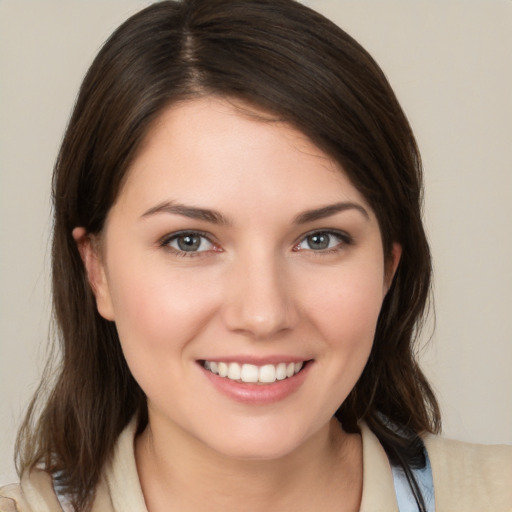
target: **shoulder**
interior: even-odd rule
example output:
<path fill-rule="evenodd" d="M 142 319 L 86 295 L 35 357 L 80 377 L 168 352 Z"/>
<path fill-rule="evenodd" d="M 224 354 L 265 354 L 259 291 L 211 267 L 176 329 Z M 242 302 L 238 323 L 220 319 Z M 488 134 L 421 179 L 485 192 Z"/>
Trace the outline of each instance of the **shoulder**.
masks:
<path fill-rule="evenodd" d="M 466 443 L 433 436 L 427 436 L 424 441 L 431 464 L 434 483 L 435 500 L 440 510 L 465 510 L 469 511 L 492 510 L 496 512 L 512 512 L 512 446 L 500 445 L 486 445 Z"/>
<path fill-rule="evenodd" d="M 72 507 L 66 497 L 58 495 L 55 491 L 52 478 L 50 474 L 41 469 L 34 468 L 27 474 L 22 477 L 21 484 L 13 484 L 0 487 L 0 512 L 56 512 L 71 511 Z M 90 510 L 93 512 L 114 512 L 107 483 L 104 478 L 101 478 L 94 492 L 94 498 Z"/>
<path fill-rule="evenodd" d="M 25 512 L 30 510 L 24 501 L 22 494 L 20 484 L 11 484 L 4 486 L 0 487 L 0 512 Z"/>
<path fill-rule="evenodd" d="M 53 488 L 53 482 L 51 476 L 43 470 L 36 467 L 27 472 L 22 476 L 21 483 L 8 485 L 0 488 L 0 512 L 45 512 L 62 511 L 61 507 Z"/>

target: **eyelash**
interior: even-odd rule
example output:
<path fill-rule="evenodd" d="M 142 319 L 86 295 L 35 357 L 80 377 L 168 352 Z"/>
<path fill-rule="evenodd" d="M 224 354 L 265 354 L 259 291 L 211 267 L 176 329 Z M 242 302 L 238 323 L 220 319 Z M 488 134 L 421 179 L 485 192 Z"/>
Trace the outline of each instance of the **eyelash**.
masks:
<path fill-rule="evenodd" d="M 305 250 L 315 255 L 322 255 L 335 253 L 341 250 L 345 247 L 353 244 L 353 238 L 347 233 L 342 231 L 325 229 L 326 230 L 314 230 L 303 235 L 300 239 L 293 247 L 294 252 L 298 252 Z M 298 248 L 302 243 L 307 242 L 307 239 L 314 236 L 329 236 L 329 246 L 333 236 L 340 241 L 333 246 L 323 249 L 315 250 L 311 248 L 307 249 Z"/>
<path fill-rule="evenodd" d="M 211 239 L 209 234 L 201 231 L 181 231 L 167 235 L 159 241 L 159 246 L 167 250 L 180 257 L 197 257 L 204 256 L 212 252 L 223 252 Z M 321 255 L 338 252 L 344 247 L 352 244 L 354 239 L 346 232 L 335 230 L 314 230 L 303 235 L 294 245 L 292 250 L 295 252 L 300 252 L 304 250 L 316 255 Z M 181 237 L 188 237 L 201 237 L 200 245 L 205 240 L 212 245 L 211 249 L 200 251 L 184 251 L 170 245 L 173 241 L 177 241 Z M 317 250 L 311 248 L 302 250 L 299 246 L 313 236 L 329 236 L 329 246 L 333 237 L 338 238 L 339 242 L 335 246 Z"/>
<path fill-rule="evenodd" d="M 211 252 L 221 252 L 217 245 L 213 242 L 207 233 L 200 231 L 194 231 L 184 231 L 176 232 L 166 236 L 160 240 L 159 245 L 165 249 L 180 257 L 193 257 L 204 256 Z M 179 238 L 188 236 L 193 237 L 199 237 L 202 239 L 200 243 L 202 244 L 205 239 L 210 244 L 211 244 L 213 248 L 203 251 L 184 251 L 170 245 L 173 241 L 177 241 Z"/>

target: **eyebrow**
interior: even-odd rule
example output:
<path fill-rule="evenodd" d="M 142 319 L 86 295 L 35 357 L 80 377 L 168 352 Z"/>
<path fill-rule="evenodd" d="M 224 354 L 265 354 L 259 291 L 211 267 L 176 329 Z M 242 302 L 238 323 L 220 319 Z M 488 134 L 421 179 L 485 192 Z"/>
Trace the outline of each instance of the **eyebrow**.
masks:
<path fill-rule="evenodd" d="M 215 224 L 224 225 L 232 225 L 231 221 L 221 214 L 221 213 L 214 210 L 201 208 L 192 206 L 188 206 L 170 201 L 165 201 L 146 211 L 141 217 L 143 218 L 151 216 L 156 214 L 163 213 L 178 215 L 194 219 L 201 220 Z"/>
<path fill-rule="evenodd" d="M 219 212 L 214 210 L 185 205 L 171 201 L 166 201 L 151 208 L 142 214 L 142 219 L 160 213 L 174 214 L 215 224 L 228 226 L 233 225 L 231 221 Z M 294 224 L 303 224 L 326 218 L 341 212 L 349 210 L 354 210 L 359 211 L 368 221 L 370 217 L 366 209 L 362 206 L 356 203 L 348 202 L 341 202 L 306 211 L 299 214 L 294 219 Z"/>
<path fill-rule="evenodd" d="M 294 220 L 294 224 L 303 224 L 326 218 L 338 213 L 349 210 L 355 210 L 360 212 L 364 216 L 366 220 L 370 220 L 370 217 L 366 209 L 362 206 L 356 203 L 348 202 L 341 202 L 314 209 L 308 210 L 296 216 Z"/>

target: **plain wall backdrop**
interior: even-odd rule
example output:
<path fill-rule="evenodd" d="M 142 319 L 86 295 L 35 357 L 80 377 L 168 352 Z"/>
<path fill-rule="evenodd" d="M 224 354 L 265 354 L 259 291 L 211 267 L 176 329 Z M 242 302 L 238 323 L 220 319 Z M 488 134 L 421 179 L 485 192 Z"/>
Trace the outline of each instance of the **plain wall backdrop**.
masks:
<path fill-rule="evenodd" d="M 425 219 L 434 257 L 436 330 L 420 357 L 437 393 L 442 407 L 445 436 L 476 442 L 512 444 L 512 226 L 512 60 L 512 1 L 424 1 L 310 0 L 304 2 L 328 16 L 358 40 L 373 55 L 385 71 L 415 131 L 424 160 L 426 189 Z M 0 316 L 0 484 L 17 481 L 12 460 L 15 431 L 45 363 L 50 310 L 48 267 L 51 224 L 50 183 L 53 162 L 82 77 L 101 44 L 122 20 L 149 2 L 133 0 L 39 0 L 0 0 Z M 428 342 L 429 329 L 422 336 Z"/>

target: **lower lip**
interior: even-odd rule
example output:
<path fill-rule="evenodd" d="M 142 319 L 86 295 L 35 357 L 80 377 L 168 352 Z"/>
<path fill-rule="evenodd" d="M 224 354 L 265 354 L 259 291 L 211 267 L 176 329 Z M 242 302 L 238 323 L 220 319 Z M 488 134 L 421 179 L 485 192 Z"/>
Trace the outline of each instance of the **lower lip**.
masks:
<path fill-rule="evenodd" d="M 312 361 L 308 361 L 301 370 L 301 371 L 293 376 L 273 383 L 263 384 L 245 383 L 232 380 L 226 377 L 221 377 L 207 370 L 201 364 L 200 367 L 204 374 L 219 392 L 238 402 L 249 404 L 262 405 L 274 403 L 283 400 L 297 391 L 304 381 L 312 365 Z"/>

